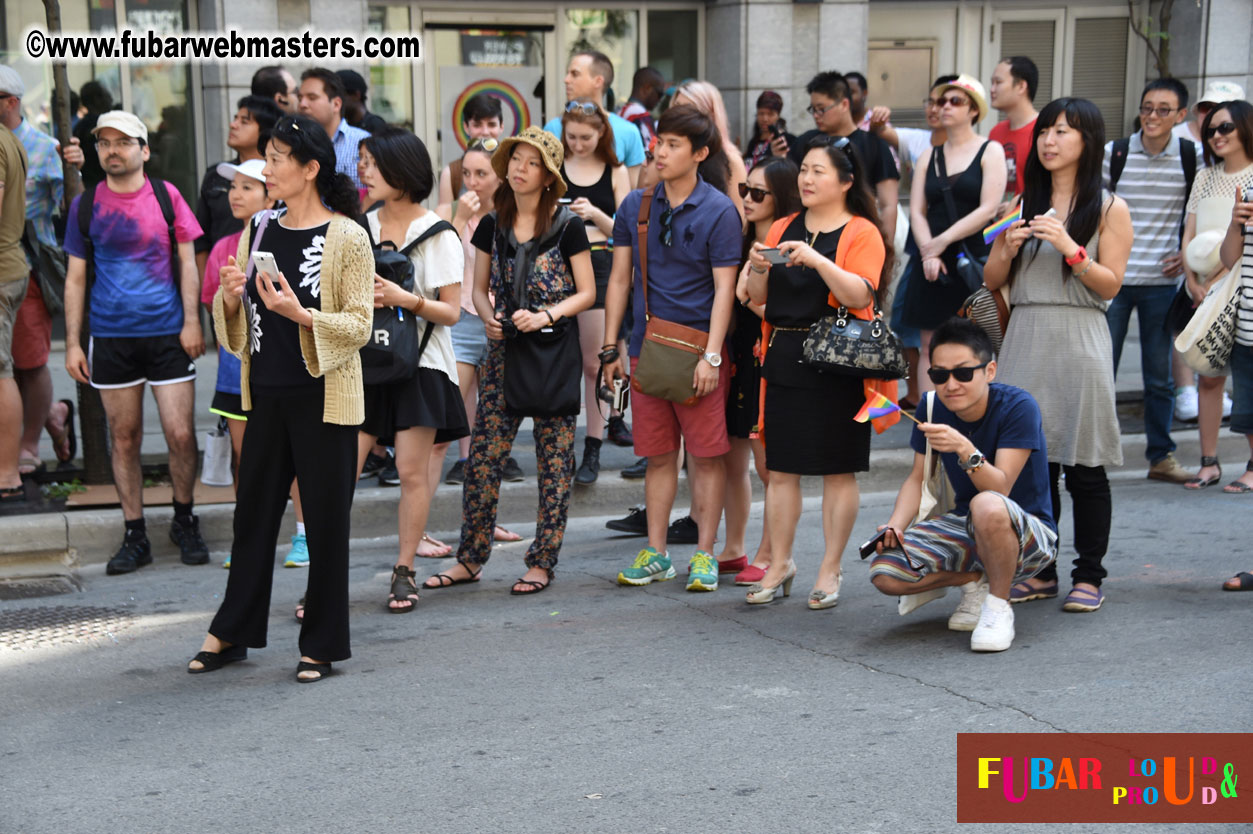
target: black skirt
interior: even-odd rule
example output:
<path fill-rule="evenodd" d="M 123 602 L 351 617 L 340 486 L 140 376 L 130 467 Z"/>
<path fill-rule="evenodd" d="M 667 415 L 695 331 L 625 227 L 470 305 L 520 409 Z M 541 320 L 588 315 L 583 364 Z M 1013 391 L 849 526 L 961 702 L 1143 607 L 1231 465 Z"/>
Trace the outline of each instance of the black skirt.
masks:
<path fill-rule="evenodd" d="M 761 319 L 745 306 L 737 304 L 735 310 L 735 329 L 727 341 L 730 356 L 723 358 L 732 362 L 732 374 L 729 385 L 726 412 L 728 436 L 747 439 L 757 427 L 759 416 L 761 369 L 760 355 Z"/>
<path fill-rule="evenodd" d="M 365 419 L 360 428 L 363 433 L 376 436 L 383 442 L 392 440 L 397 432 L 416 427 L 436 428 L 435 442 L 440 444 L 470 435 L 470 429 L 459 389 L 443 372 L 423 366 L 412 379 L 389 384 L 364 386 Z"/>
<path fill-rule="evenodd" d="M 765 391 L 764 423 L 767 468 L 772 471 L 804 475 L 828 475 L 860 472 L 869 470 L 871 427 L 869 423 L 857 423 L 853 418 L 865 402 L 863 381 L 858 378 L 837 374 L 824 375 L 827 384 L 815 387 L 797 387 L 767 383 Z"/>

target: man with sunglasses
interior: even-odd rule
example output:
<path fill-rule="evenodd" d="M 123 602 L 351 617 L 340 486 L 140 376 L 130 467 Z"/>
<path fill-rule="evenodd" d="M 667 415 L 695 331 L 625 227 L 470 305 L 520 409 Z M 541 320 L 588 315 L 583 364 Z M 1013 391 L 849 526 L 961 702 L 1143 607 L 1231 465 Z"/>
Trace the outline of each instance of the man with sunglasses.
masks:
<path fill-rule="evenodd" d="M 581 101 L 593 101 L 604 106 L 606 92 L 613 86 L 614 69 L 609 57 L 595 50 L 583 50 L 575 53 L 571 56 L 564 82 L 567 103 Z M 644 147 L 639 130 L 629 121 L 611 111 L 607 113 L 614 138 L 616 156 L 626 166 L 632 187 L 636 185 L 640 169 L 645 161 Z M 562 134 L 562 120 L 559 114 L 544 126 L 545 130 L 560 138 Z"/>
<path fill-rule="evenodd" d="M 1188 88 L 1175 78 L 1151 80 L 1143 90 L 1139 109 L 1141 129 L 1132 136 L 1106 143 L 1103 173 L 1104 186 L 1124 199 L 1130 208 L 1135 238 L 1122 286 L 1107 310 L 1116 375 L 1132 311 L 1138 314 L 1147 443 L 1145 453 L 1150 465 L 1147 478 L 1182 484 L 1193 476 L 1174 457 L 1176 446 L 1170 435 L 1174 404 L 1174 387 L 1171 375 L 1172 332 L 1167 320 L 1184 270 L 1180 248 L 1187 201 L 1201 154 L 1189 136 L 1176 138 L 1172 130 L 1186 119 Z"/>
<path fill-rule="evenodd" d="M 927 401 L 919 406 L 910 444 L 915 452 L 914 466 L 901 489 L 870 568 L 871 581 L 881 593 L 900 596 L 901 615 L 946 594 L 949 587 L 960 587 L 962 599 L 948 621 L 949 630 L 970 632 L 973 651 L 1002 651 L 1009 648 L 1015 636 L 1014 615 L 1009 602 L 1011 584 L 1035 575 L 1056 560 L 1058 537 L 1051 506 L 1047 455 L 1040 410 L 1028 391 L 994 382 L 997 367 L 987 333 L 968 319 L 952 318 L 939 327 L 932 336 L 929 375 L 936 388 L 929 417 Z M 952 487 L 954 506 L 948 511 L 910 526 L 920 509 L 927 445 L 939 459 Z"/>

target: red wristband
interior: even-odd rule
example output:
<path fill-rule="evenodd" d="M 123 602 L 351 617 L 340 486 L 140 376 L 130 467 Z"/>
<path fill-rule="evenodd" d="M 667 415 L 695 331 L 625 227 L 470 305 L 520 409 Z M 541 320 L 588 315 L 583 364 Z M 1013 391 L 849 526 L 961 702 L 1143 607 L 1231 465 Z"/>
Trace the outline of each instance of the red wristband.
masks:
<path fill-rule="evenodd" d="M 1084 247 L 1080 246 L 1074 255 L 1064 259 L 1067 266 L 1073 267 L 1083 262 L 1088 256 L 1088 255 Z"/>

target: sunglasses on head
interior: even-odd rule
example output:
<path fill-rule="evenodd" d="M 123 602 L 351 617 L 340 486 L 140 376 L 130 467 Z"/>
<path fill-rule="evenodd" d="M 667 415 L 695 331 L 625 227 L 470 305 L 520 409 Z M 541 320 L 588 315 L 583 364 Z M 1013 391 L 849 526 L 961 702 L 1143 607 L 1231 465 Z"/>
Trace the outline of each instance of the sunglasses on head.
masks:
<path fill-rule="evenodd" d="M 975 371 L 986 367 L 989 363 L 985 362 L 976 366 L 960 367 L 949 369 L 929 367 L 927 373 L 932 383 L 938 386 L 947 383 L 951 374 L 960 383 L 968 383 L 972 381 Z"/>
<path fill-rule="evenodd" d="M 1232 121 L 1227 121 L 1206 128 L 1203 132 L 1205 140 L 1212 139 L 1216 134 L 1225 136 L 1230 134 L 1236 130 L 1236 126 Z"/>
<path fill-rule="evenodd" d="M 739 183 L 737 188 L 742 199 L 746 199 L 750 198 L 755 202 L 762 203 L 766 197 L 772 194 L 770 191 L 760 188 L 748 186 L 746 183 Z"/>
<path fill-rule="evenodd" d="M 494 138 L 488 137 L 474 140 L 467 148 L 467 151 L 485 151 L 489 153 L 494 152 L 499 146 L 498 140 Z"/>
<path fill-rule="evenodd" d="M 571 101 L 566 105 L 565 112 L 570 113 L 581 113 L 586 116 L 593 116 L 598 113 L 598 109 L 595 104 L 585 102 Z"/>

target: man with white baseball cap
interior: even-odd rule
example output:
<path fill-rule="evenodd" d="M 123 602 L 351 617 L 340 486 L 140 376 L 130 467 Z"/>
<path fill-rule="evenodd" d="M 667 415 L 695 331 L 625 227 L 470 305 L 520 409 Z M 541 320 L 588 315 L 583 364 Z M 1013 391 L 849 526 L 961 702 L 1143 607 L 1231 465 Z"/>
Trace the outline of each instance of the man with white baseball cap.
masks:
<path fill-rule="evenodd" d="M 169 537 L 179 546 L 184 564 L 207 564 L 209 554 L 192 511 L 194 483 L 198 461 L 194 422 L 194 359 L 205 351 L 198 313 L 199 287 L 192 242 L 203 233 L 190 208 L 173 185 L 144 175 L 144 163 L 150 158 L 147 127 L 140 118 L 123 110 L 103 113 L 92 131 L 106 179 L 74 199 L 69 211 L 64 248 L 69 257 L 65 297 L 67 370 L 76 381 L 98 388 L 110 428 L 113 475 L 125 522 L 124 542 L 106 567 L 109 574 L 129 573 L 153 561 L 143 513 L 141 454 L 144 383 L 151 384 L 168 446 L 174 513 Z M 89 348 L 85 353 L 81 339 L 85 302 L 89 302 Z"/>
<path fill-rule="evenodd" d="M 1216 105 L 1228 101 L 1245 100 L 1245 90 L 1240 84 L 1227 81 L 1212 81 L 1208 83 L 1193 109 L 1192 117 L 1175 126 L 1173 132 L 1175 136 L 1189 138 L 1198 144 L 1202 142 L 1201 125 L 1209 111 Z"/>

